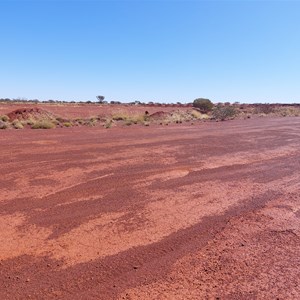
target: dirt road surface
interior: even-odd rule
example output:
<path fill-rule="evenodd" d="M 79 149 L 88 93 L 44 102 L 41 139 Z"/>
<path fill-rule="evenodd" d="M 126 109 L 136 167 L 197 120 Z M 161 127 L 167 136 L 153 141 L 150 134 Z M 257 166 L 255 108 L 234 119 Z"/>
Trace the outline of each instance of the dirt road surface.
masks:
<path fill-rule="evenodd" d="M 66 128 L 50 130 L 8 130 L 0 132 L 1 149 L 0 156 L 0 299 L 300 299 L 300 118 L 263 119 L 185 125 L 115 128 Z"/>

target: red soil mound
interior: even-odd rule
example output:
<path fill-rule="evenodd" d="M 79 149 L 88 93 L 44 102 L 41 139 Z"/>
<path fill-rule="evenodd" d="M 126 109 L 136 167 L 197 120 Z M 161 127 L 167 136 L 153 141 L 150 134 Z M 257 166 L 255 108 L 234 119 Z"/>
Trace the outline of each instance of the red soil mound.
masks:
<path fill-rule="evenodd" d="M 27 120 L 31 118 L 32 119 L 51 119 L 55 118 L 55 115 L 50 112 L 47 111 L 36 107 L 32 108 L 28 108 L 18 109 L 12 112 L 7 114 L 11 121 L 18 119 L 19 120 Z"/>
<path fill-rule="evenodd" d="M 167 112 L 161 111 L 157 111 L 159 112 L 156 112 L 150 115 L 149 118 L 153 120 L 158 120 L 162 119 L 170 114 Z"/>

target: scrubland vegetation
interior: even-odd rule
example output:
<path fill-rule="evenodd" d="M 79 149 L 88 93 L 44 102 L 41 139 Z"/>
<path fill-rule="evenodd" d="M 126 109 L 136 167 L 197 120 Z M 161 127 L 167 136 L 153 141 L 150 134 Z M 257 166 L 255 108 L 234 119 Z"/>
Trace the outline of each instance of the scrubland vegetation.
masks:
<path fill-rule="evenodd" d="M 101 115 L 104 99 L 102 98 L 101 102 L 94 106 L 94 104 L 83 104 L 88 106 L 93 105 L 95 114 L 86 118 L 79 117 L 73 118 L 64 118 L 43 109 L 43 104 L 35 105 L 29 108 L 18 109 L 6 114 L 0 115 L 0 129 L 22 129 L 26 128 L 37 129 L 67 128 L 79 126 L 89 126 L 87 127 L 101 126 L 107 129 L 116 126 L 130 126 L 135 125 L 146 126 L 157 125 L 166 126 L 170 124 L 194 124 L 194 122 L 209 121 L 223 121 L 235 119 L 245 119 L 261 117 L 279 117 L 300 116 L 300 104 L 244 104 L 236 103 L 232 104 L 228 102 L 214 104 L 209 99 L 201 98 L 195 99 L 193 103 L 183 104 L 169 104 L 172 108 L 167 111 L 154 103 L 147 104 L 157 109 L 153 114 L 148 113 L 146 105 L 144 112 L 137 112 L 129 107 L 132 105 L 144 107 L 141 103 L 127 104 L 113 104 L 113 108 L 111 113 L 105 115 Z M 66 107 L 73 104 L 62 104 Z M 4 105 L 12 101 L 5 101 Z"/>

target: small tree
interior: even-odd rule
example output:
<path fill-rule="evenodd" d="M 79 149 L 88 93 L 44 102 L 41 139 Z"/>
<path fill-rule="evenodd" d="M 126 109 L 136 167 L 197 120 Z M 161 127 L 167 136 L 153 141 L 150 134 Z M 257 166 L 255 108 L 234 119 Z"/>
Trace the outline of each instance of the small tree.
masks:
<path fill-rule="evenodd" d="M 105 98 L 104 96 L 99 95 L 97 96 L 96 97 L 99 102 L 99 103 L 103 103 L 103 102 Z"/>
<path fill-rule="evenodd" d="M 213 104 L 209 99 L 202 98 L 198 98 L 193 101 L 193 106 L 200 109 L 202 111 L 200 112 L 206 113 L 212 110 L 214 105 Z"/>

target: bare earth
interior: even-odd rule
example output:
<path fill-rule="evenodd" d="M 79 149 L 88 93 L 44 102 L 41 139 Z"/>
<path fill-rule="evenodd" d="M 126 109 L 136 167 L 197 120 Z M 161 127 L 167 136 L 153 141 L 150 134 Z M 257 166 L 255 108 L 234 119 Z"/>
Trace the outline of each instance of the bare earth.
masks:
<path fill-rule="evenodd" d="M 5 130 L 0 132 L 1 149 L 0 156 L 0 299 L 300 299 L 300 118 L 279 118 L 186 125 L 115 128 L 110 129 L 81 127 L 50 130 Z"/>

